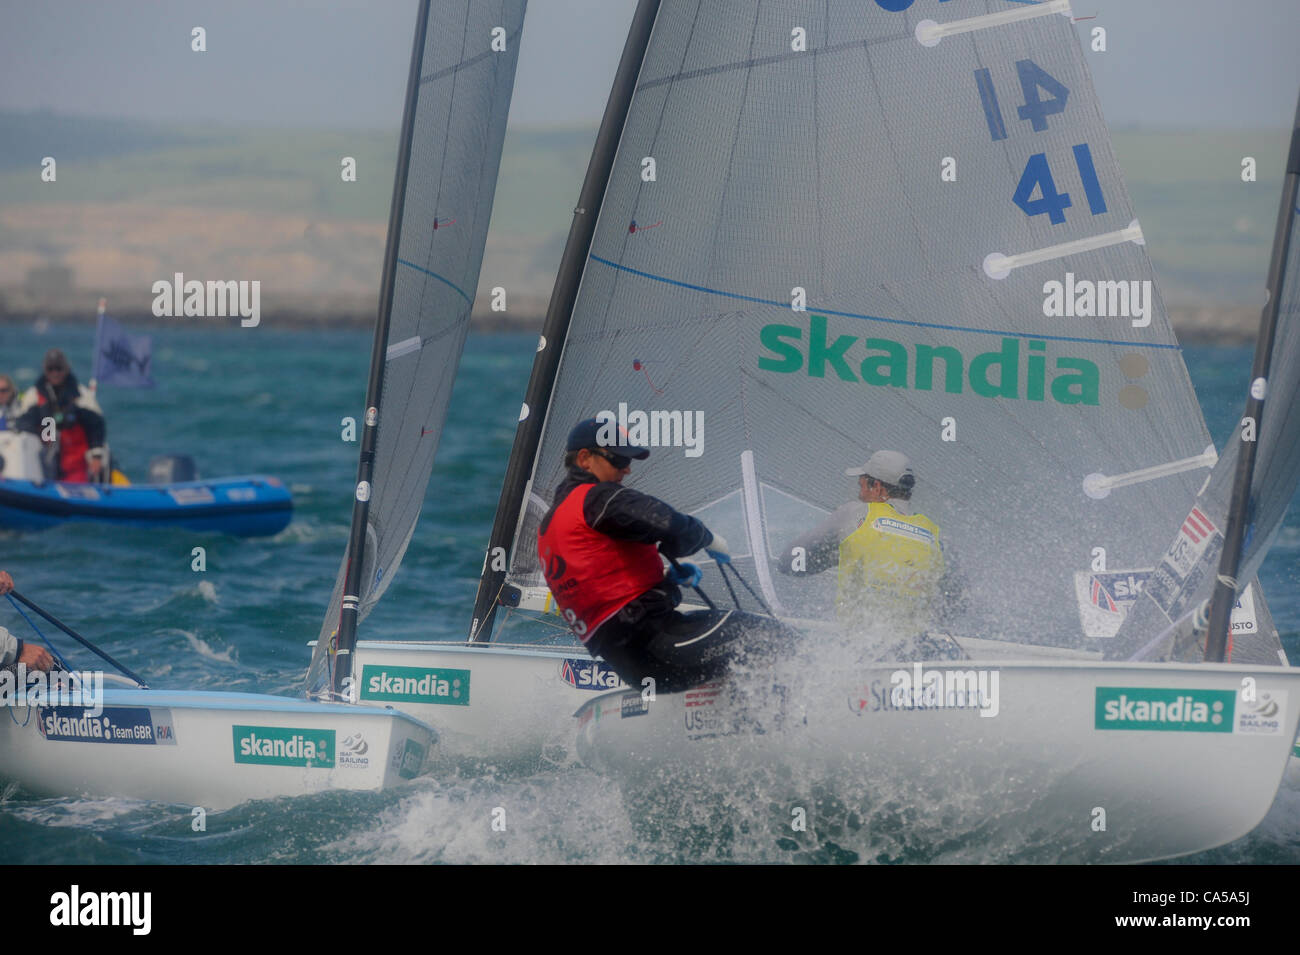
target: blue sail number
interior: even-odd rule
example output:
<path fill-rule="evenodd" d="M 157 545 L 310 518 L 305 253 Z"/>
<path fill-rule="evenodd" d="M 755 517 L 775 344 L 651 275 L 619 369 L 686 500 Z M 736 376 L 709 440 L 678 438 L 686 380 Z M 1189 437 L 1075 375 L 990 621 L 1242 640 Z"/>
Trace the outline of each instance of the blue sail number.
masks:
<path fill-rule="evenodd" d="M 1025 103 L 1017 108 L 1018 118 L 1029 121 L 1035 132 L 1047 131 L 1049 124 L 1047 118 L 1065 111 L 1070 92 L 1066 86 L 1029 59 L 1016 61 L 1016 67 Z M 982 68 L 973 72 L 992 140 L 997 141 L 1007 139 L 1007 131 L 989 68 Z M 1047 94 L 1045 99 L 1040 90 Z"/>
<path fill-rule="evenodd" d="M 1052 224 L 1061 224 L 1065 222 L 1064 210 L 1072 206 L 1072 201 L 1068 193 L 1058 193 L 1045 153 L 1037 153 L 1030 157 L 1012 200 L 1030 217 L 1047 214 Z M 1036 191 L 1041 193 L 1040 198 L 1032 198 Z"/>
<path fill-rule="evenodd" d="M 1037 153 L 1030 156 L 1013 197 L 1015 204 L 1030 217 L 1046 214 L 1053 225 L 1064 224 L 1065 210 L 1073 207 L 1069 193 L 1058 192 L 1046 153 Z M 1094 215 L 1105 214 L 1108 209 L 1092 158 L 1090 147 L 1086 143 L 1076 145 L 1072 149 L 1090 211 Z"/>
<path fill-rule="evenodd" d="M 1017 61 L 1016 66 L 1025 101 L 1024 105 L 1017 108 L 1019 118 L 1030 121 L 1035 132 L 1045 131 L 1048 127 L 1047 117 L 1064 112 L 1070 90 L 1028 58 Z M 1043 99 L 1039 94 L 1040 88 L 1049 94 L 1049 99 Z"/>

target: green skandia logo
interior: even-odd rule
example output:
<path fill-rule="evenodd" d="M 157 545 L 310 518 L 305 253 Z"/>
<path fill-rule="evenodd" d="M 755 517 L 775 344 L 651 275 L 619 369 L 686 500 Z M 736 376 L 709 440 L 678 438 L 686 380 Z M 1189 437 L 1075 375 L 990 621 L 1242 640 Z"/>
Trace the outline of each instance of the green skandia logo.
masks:
<path fill-rule="evenodd" d="M 1100 374 L 1097 364 L 1082 358 L 1047 355 L 1047 342 L 1030 339 L 1022 345 L 1020 338 L 1003 337 L 999 348 L 971 356 L 950 345 L 908 345 L 891 339 L 848 335 L 829 337 L 826 316 L 809 315 L 807 330 L 797 325 L 771 324 L 762 326 L 759 339 L 766 352 L 758 357 L 759 370 L 780 373 L 803 373 L 815 379 L 833 376 L 841 381 L 959 395 L 967 391 L 982 397 L 1042 402 L 1050 399 L 1058 404 L 1099 406 Z M 1051 375 L 1047 365 L 1052 357 Z"/>
<path fill-rule="evenodd" d="M 1095 699 L 1095 730 L 1148 730 L 1233 733 L 1236 694 L 1232 691 L 1212 690 L 1128 687 L 1097 687 Z"/>
<path fill-rule="evenodd" d="M 414 667 L 367 665 L 362 669 L 361 688 L 361 699 L 400 702 L 454 705 L 470 705 L 470 671 L 458 669 L 438 669 Z"/>
<path fill-rule="evenodd" d="M 240 763 L 319 768 L 334 768 L 335 731 L 303 728 L 233 725 L 234 762 Z"/>

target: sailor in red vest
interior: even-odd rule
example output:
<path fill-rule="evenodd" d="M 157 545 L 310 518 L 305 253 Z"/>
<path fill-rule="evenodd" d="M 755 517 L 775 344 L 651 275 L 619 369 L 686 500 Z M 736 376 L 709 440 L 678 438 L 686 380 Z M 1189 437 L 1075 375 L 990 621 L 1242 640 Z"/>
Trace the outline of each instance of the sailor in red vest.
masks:
<path fill-rule="evenodd" d="M 54 419 L 56 430 L 56 464 L 50 476 L 66 482 L 87 482 L 92 479 L 101 480 L 104 474 L 105 442 L 105 421 L 92 391 L 82 387 L 72 373 L 69 363 L 61 350 L 51 348 L 45 356 L 42 375 L 23 397 L 20 416 L 15 421 L 15 428 L 44 436 L 43 420 L 48 416 Z"/>
<path fill-rule="evenodd" d="M 795 635 L 771 619 L 739 611 L 705 610 L 683 613 L 675 609 L 681 600 L 680 587 L 698 585 L 701 570 L 691 563 L 665 571 L 661 555 L 676 559 L 704 549 L 716 562 L 731 561 L 726 542 L 697 519 L 678 512 L 661 500 L 622 486 L 633 459 L 647 459 L 650 450 L 628 444 L 625 433 L 613 441 L 598 439 L 614 425 L 589 418 L 572 429 L 566 447 L 566 474 L 538 531 L 539 556 L 549 588 L 567 623 L 593 656 L 603 657 L 628 685 L 641 688 L 646 677 L 653 678 L 655 692 L 676 692 L 717 677 L 755 638 L 775 632 L 783 638 Z"/>

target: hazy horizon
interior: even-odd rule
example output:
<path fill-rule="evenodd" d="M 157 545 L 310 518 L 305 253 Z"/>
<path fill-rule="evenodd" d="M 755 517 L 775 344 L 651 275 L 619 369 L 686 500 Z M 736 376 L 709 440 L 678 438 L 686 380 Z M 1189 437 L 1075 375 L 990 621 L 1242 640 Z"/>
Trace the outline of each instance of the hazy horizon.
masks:
<path fill-rule="evenodd" d="M 0 108 L 0 115 L 48 115 L 64 119 L 130 123 L 176 129 L 204 127 L 209 131 L 229 130 L 244 132 L 265 131 L 268 127 L 231 121 L 193 121 L 160 119 L 152 120 L 133 117 L 71 112 L 43 107 L 29 110 Z M 1113 132 L 1137 132 L 1154 134 L 1237 133 L 1248 135 L 1255 133 L 1273 133 L 1291 128 L 1290 121 L 1271 124 L 1209 128 L 1202 126 L 1107 122 L 1107 127 Z M 589 120 L 562 121 L 548 124 L 538 121 L 510 121 L 507 127 L 513 132 L 538 133 L 594 132 L 600 123 L 599 117 Z M 373 135 L 391 132 L 396 136 L 399 123 L 396 116 L 390 127 L 357 126 L 350 127 L 306 125 L 277 127 L 282 129 L 316 133 L 357 134 Z"/>
<path fill-rule="evenodd" d="M 113 4 L 0 0 L 0 111 L 51 110 L 59 114 L 165 123 L 192 122 L 225 126 L 359 130 L 394 128 L 400 117 L 415 14 L 415 0 L 171 0 L 117 0 Z M 1300 61 L 1293 44 L 1300 31 L 1300 4 L 1292 0 L 1124 0 L 1074 0 L 1078 29 L 1106 119 L 1114 128 L 1261 129 L 1290 125 L 1300 84 Z M 598 122 L 636 0 L 532 0 L 524 27 L 510 124 L 524 129 L 593 125 Z M 1087 41 L 1094 26 L 1107 29 L 1107 53 L 1091 52 Z M 190 28 L 203 25 L 207 33 L 207 52 L 190 51 Z M 935 0 L 916 0 L 915 11 L 930 14 L 926 6 Z"/>

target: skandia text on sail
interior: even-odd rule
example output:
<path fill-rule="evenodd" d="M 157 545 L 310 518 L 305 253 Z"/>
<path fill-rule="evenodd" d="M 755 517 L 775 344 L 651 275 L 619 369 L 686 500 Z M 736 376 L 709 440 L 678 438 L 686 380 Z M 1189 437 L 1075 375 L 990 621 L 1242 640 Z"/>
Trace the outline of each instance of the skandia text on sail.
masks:
<path fill-rule="evenodd" d="M 757 363 L 761 371 L 780 373 L 804 372 L 807 376 L 898 388 L 961 394 L 967 390 L 981 397 L 1038 401 L 1052 400 L 1062 405 L 1100 405 L 1100 370 L 1094 362 L 1078 357 L 1049 355 L 1047 341 L 1003 337 L 998 348 L 973 354 L 951 345 L 908 344 L 883 337 L 830 336 L 826 316 L 811 314 L 806 328 L 784 324 L 765 324 L 760 331 L 760 342 L 767 353 L 760 353 Z"/>
<path fill-rule="evenodd" d="M 620 401 L 617 413 L 607 410 L 598 411 L 595 417 L 600 426 L 597 432 L 597 443 L 602 447 L 617 448 L 621 446 L 652 447 L 683 447 L 685 457 L 699 457 L 703 450 L 703 412 L 674 410 L 629 410 L 627 403 Z"/>
<path fill-rule="evenodd" d="M 174 281 L 160 280 L 153 284 L 152 291 L 156 296 L 152 304 L 152 312 L 157 317 L 241 317 L 241 327 L 256 327 L 260 322 L 260 281 L 239 280 L 213 281 L 185 280 L 182 273 L 174 273 Z"/>
<path fill-rule="evenodd" d="M 1044 295 L 1043 314 L 1047 317 L 1107 317 L 1130 318 L 1133 327 L 1144 328 L 1151 324 L 1153 297 L 1153 283 L 1149 280 L 1092 281 L 1087 279 L 1076 280 L 1074 272 L 1066 272 L 1065 282 L 1049 281 L 1042 286 Z"/>

